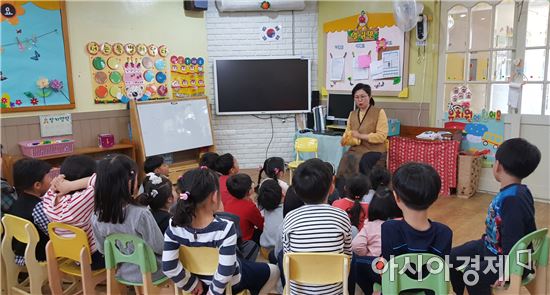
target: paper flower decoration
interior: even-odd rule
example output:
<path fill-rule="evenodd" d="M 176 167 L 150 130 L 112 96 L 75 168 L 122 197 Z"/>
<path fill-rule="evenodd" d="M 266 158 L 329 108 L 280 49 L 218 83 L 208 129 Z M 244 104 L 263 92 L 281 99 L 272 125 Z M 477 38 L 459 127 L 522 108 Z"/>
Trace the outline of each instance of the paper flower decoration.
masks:
<path fill-rule="evenodd" d="M 10 106 L 10 95 L 7 93 L 2 93 L 1 102 L 1 107 L 4 108 L 9 108 Z"/>
<path fill-rule="evenodd" d="M 8 99 L 6 97 L 2 97 L 1 100 L 2 104 L 7 104 L 8 103 Z"/>
<path fill-rule="evenodd" d="M 16 99 L 16 105 L 19 106 L 22 104 L 22 101 L 18 99 L 17 101 Z"/>
<path fill-rule="evenodd" d="M 38 88 L 43 89 L 49 87 L 49 80 L 46 78 L 39 78 L 41 79 L 37 80 L 36 85 L 37 83 Z"/>
<path fill-rule="evenodd" d="M 62 90 L 64 86 L 62 81 L 61 81 L 57 79 L 54 79 L 50 81 L 49 86 L 54 92 L 58 92 L 61 93 L 70 103 L 70 100 Z"/>
<path fill-rule="evenodd" d="M 7 2 L 2 1 L 2 8 L 3 12 L 0 15 L 0 22 L 4 22 L 5 20 L 12 25 L 16 25 L 20 22 L 18 17 L 24 14 L 25 10 L 22 5 L 26 2 L 18 1 L 5 1 Z"/>
<path fill-rule="evenodd" d="M 30 102 L 31 102 L 32 105 L 37 105 L 38 103 L 38 99 L 36 98 L 31 98 Z"/>
<path fill-rule="evenodd" d="M 381 39 L 376 40 L 376 51 L 379 52 L 381 50 L 386 49 L 387 45 L 387 42 L 385 38 L 381 38 Z"/>

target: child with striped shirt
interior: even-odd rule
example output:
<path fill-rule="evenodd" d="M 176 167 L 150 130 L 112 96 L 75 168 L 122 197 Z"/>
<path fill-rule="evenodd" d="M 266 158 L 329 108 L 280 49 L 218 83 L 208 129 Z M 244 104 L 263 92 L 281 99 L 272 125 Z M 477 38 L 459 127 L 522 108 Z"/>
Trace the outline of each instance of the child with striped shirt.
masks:
<path fill-rule="evenodd" d="M 293 186 L 298 196 L 306 205 L 294 210 L 286 215 L 283 222 L 283 247 L 284 253 L 301 252 L 330 252 L 351 255 L 351 224 L 347 213 L 341 209 L 333 207 L 327 204 L 328 195 L 334 190 L 333 175 L 324 162 L 318 159 L 310 159 L 301 164 L 296 170 L 292 180 Z M 290 282 L 290 293 L 295 294 L 342 294 L 342 283 L 326 285 L 307 285 Z"/>
<path fill-rule="evenodd" d="M 172 209 L 173 216 L 165 233 L 162 269 L 166 276 L 170 277 L 178 287 L 188 293 L 203 294 L 207 289 L 209 294 L 223 294 L 227 285 L 231 284 L 233 293 L 238 293 L 243 290 L 248 290 L 253 294 L 267 294 L 275 285 L 279 276 L 279 272 L 276 266 L 263 263 L 257 263 L 239 259 L 237 255 L 237 242 L 236 225 L 231 221 L 214 216 L 221 202 L 219 192 L 219 182 L 216 173 L 205 167 L 188 171 L 179 179 L 177 184 L 179 196 L 177 203 Z M 196 275 L 189 272 L 185 269 L 179 259 L 179 246 L 196 247 L 210 247 L 219 249 L 219 260 L 217 270 L 213 276 Z"/>

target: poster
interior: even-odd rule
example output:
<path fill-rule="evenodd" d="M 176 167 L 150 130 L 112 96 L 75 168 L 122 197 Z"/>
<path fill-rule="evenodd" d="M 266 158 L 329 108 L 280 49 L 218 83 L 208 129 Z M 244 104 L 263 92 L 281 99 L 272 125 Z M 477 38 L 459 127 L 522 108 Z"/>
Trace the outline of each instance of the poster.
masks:
<path fill-rule="evenodd" d="M 64 114 L 43 115 L 39 116 L 40 123 L 41 137 L 48 137 L 72 134 L 72 117 L 70 113 L 62 113 Z"/>

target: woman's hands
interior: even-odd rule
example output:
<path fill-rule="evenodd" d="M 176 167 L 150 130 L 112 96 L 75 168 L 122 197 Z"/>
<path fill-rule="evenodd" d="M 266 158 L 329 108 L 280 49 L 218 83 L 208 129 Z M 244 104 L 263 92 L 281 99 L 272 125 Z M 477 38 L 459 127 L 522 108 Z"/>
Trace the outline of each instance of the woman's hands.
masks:
<path fill-rule="evenodd" d="M 354 129 L 351 133 L 351 135 L 355 138 L 362 140 L 367 140 L 367 136 L 365 134 L 361 134 L 361 133 L 355 130 Z"/>

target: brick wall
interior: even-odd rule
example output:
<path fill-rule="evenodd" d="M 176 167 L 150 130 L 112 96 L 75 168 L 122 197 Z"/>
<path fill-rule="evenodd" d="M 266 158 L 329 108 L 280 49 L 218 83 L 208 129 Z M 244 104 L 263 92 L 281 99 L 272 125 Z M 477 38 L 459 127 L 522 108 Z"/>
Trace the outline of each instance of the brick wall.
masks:
<path fill-rule="evenodd" d="M 302 56 L 311 59 L 312 63 L 311 77 L 312 81 L 312 90 L 317 90 L 317 9 L 317 3 L 309 0 L 304 11 L 263 12 L 218 12 L 214 2 L 210 1 L 206 16 L 206 22 L 208 38 L 207 93 L 214 104 L 214 97 L 213 60 L 217 58 L 265 56 Z M 214 115 L 213 120 L 215 143 L 219 153 L 229 152 L 237 158 L 242 168 L 255 168 L 262 164 L 266 157 L 266 150 L 272 135 L 271 121 L 268 116 L 258 116 L 265 119 L 261 119 L 250 115 L 218 116 Z M 296 121 L 293 115 L 283 114 L 272 117 L 273 128 L 273 137 L 267 156 L 281 156 L 287 161 L 292 160 L 294 134 L 296 129 Z M 276 42 L 266 42 L 260 39 L 260 28 L 265 25 L 281 25 L 282 29 L 281 35 L 282 39 Z"/>

